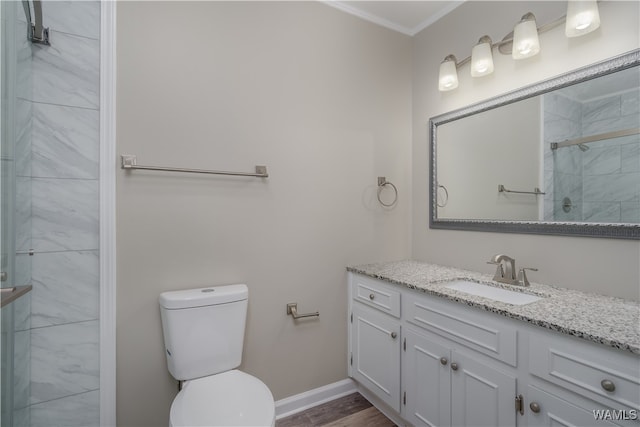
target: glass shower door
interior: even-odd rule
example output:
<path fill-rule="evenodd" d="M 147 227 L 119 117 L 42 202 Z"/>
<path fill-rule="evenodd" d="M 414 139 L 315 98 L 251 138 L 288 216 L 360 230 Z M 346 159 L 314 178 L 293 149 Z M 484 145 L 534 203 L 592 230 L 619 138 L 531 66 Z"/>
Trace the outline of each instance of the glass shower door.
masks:
<path fill-rule="evenodd" d="M 17 80 L 20 69 L 24 70 L 31 65 L 26 61 L 18 66 L 18 37 L 25 31 L 26 23 L 19 13 L 24 13 L 19 7 L 21 3 L 12 1 L 0 1 L 0 74 L 1 92 L 0 115 L 0 286 L 2 290 L 2 302 L 0 309 L 0 329 L 1 333 L 0 346 L 0 425 L 9 427 L 30 425 L 30 417 L 28 397 L 30 388 L 30 295 L 23 294 L 28 286 L 30 274 L 26 268 L 17 269 L 16 234 L 17 163 L 16 146 L 17 138 L 16 124 L 19 120 L 16 105 L 19 100 Z M 17 277 L 18 269 L 22 271 L 23 278 Z M 9 291 L 18 285 L 19 292 Z M 27 112 L 21 120 L 29 119 Z"/>

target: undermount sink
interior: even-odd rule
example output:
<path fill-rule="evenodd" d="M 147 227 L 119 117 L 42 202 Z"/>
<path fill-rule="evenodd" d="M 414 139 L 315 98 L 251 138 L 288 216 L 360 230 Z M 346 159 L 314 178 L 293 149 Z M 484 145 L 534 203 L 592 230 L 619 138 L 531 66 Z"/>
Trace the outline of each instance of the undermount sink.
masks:
<path fill-rule="evenodd" d="M 484 284 L 463 280 L 458 280 L 445 285 L 445 287 L 451 289 L 461 292 L 478 296 L 514 305 L 525 305 L 540 300 L 542 297 L 521 292 L 508 290 Z"/>

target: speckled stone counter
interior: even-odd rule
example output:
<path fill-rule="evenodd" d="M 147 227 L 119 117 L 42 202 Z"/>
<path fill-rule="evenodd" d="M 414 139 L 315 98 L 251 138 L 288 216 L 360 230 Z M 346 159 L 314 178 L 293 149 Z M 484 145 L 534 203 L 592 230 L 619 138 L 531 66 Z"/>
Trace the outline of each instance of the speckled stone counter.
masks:
<path fill-rule="evenodd" d="M 417 261 L 395 261 L 397 262 L 378 263 L 347 267 L 348 271 L 361 274 L 479 308 L 546 328 L 640 355 L 640 303 L 633 301 L 535 283 L 526 288 L 501 284 L 492 280 L 492 275 Z M 444 286 L 449 282 L 462 279 L 492 285 L 502 288 L 545 297 L 537 301 L 524 305 L 513 305 L 450 289 Z"/>

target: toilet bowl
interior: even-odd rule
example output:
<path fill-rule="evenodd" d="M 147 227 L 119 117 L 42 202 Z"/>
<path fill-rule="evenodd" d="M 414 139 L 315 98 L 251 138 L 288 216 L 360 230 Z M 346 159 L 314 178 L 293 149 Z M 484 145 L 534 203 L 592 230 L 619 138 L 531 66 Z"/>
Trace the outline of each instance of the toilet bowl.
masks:
<path fill-rule="evenodd" d="M 187 381 L 174 400 L 170 412 L 170 427 L 197 426 L 262 426 L 266 427 L 275 425 L 275 409 L 273 397 L 267 386 L 258 379 L 237 369 L 227 372 L 193 380 Z"/>

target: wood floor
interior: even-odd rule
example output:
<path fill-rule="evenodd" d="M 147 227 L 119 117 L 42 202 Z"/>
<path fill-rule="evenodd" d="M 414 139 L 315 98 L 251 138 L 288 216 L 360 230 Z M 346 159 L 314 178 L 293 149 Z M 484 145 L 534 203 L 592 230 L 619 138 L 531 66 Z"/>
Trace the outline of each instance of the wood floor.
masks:
<path fill-rule="evenodd" d="M 395 427 L 395 424 L 387 418 L 358 393 L 355 393 L 341 398 L 276 421 L 276 427 Z"/>

